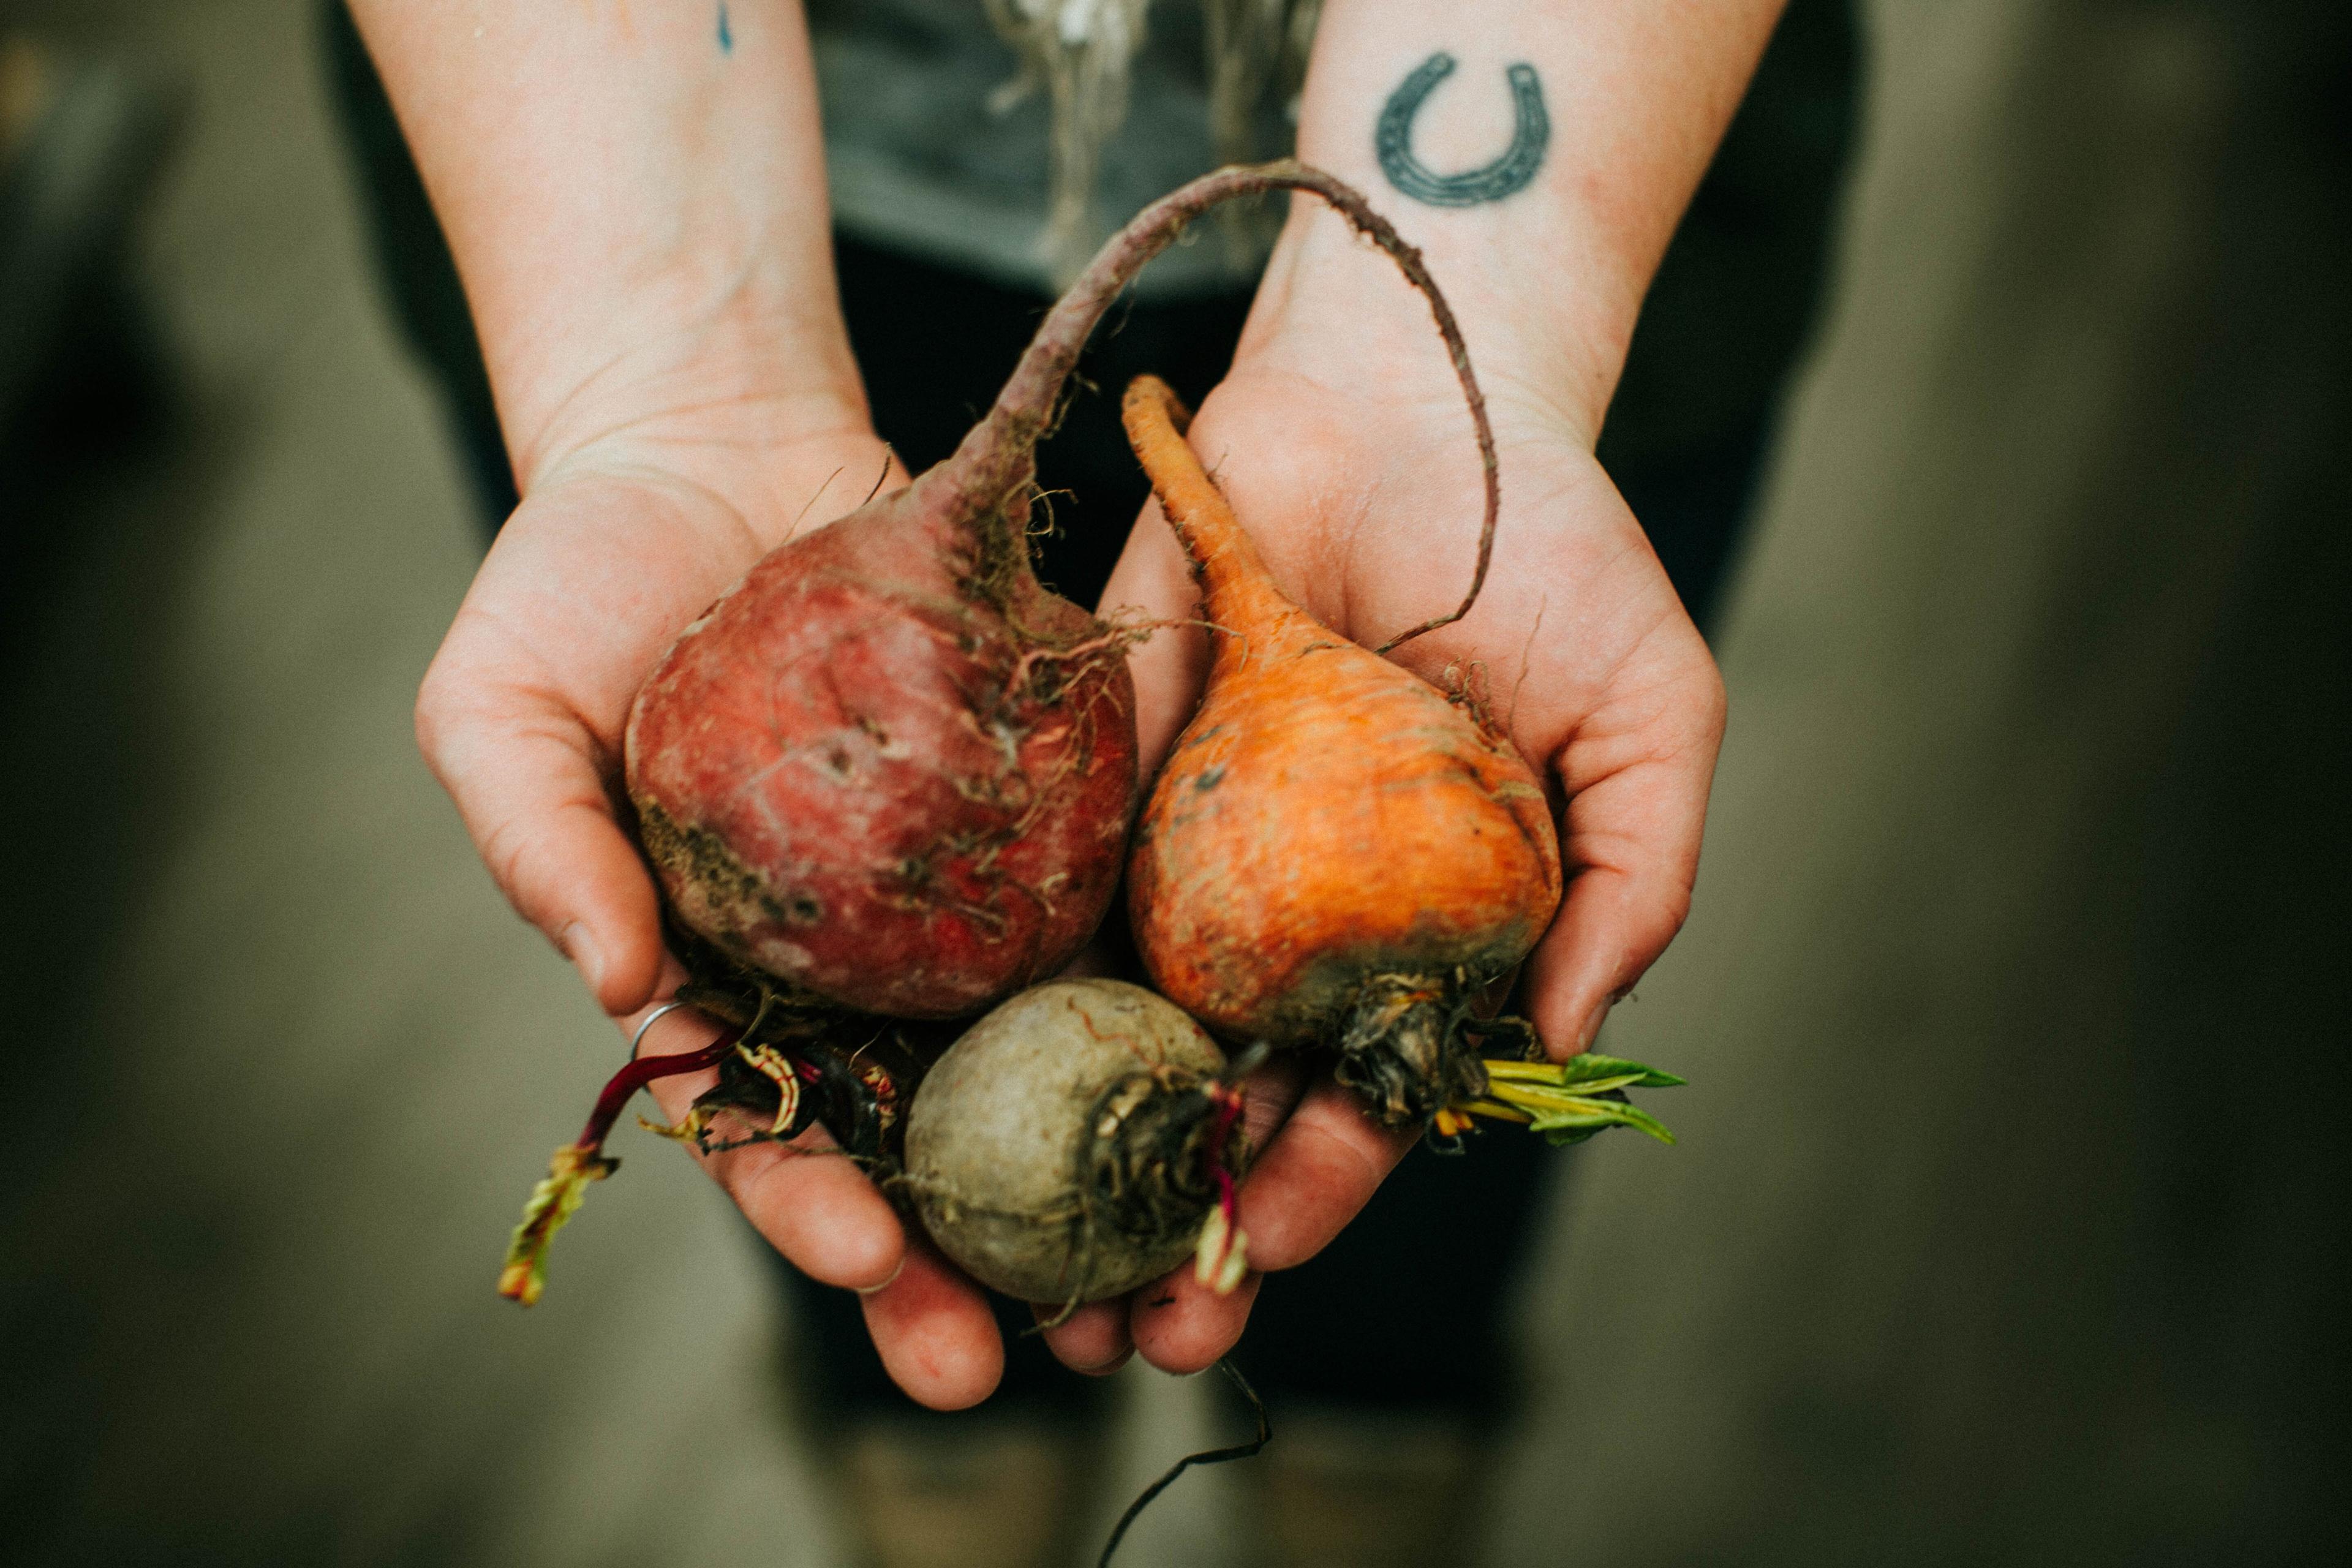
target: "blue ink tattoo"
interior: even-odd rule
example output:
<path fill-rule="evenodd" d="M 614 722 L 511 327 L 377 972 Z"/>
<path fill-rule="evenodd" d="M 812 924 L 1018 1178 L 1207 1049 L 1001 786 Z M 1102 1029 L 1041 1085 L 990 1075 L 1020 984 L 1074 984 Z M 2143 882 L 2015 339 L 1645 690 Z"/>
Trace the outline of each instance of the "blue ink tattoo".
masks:
<path fill-rule="evenodd" d="M 727 4 L 722 0 L 718 8 L 717 29 L 717 44 L 722 55 L 731 56 L 734 42 Z"/>
<path fill-rule="evenodd" d="M 1538 76 L 1531 65 L 1516 62 L 1506 68 L 1515 105 L 1515 131 L 1510 145 L 1499 157 L 1479 168 L 1447 175 L 1434 174 L 1418 161 L 1411 150 L 1412 121 L 1434 88 L 1457 68 L 1454 56 L 1440 50 L 1414 69 L 1388 99 L 1376 125 L 1375 152 L 1383 173 L 1398 191 L 1425 204 L 1443 206 L 1465 206 L 1500 200 L 1526 187 L 1537 173 L 1548 146 L 1549 124 Z"/>

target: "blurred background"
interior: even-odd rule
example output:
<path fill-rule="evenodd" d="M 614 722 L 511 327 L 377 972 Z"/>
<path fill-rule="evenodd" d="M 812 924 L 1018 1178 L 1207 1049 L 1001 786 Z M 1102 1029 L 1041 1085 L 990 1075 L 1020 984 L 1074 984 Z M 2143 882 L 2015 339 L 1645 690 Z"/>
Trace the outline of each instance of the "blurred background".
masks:
<path fill-rule="evenodd" d="M 1680 1069 L 1675 1151 L 1604 1139 L 1572 1155 L 1517 1300 L 1525 1412 L 1434 1534 L 1316 1467 L 1312 1424 L 1259 1464 L 1188 1477 L 1138 1529 L 1121 1562 L 1727 1563 L 2344 1562 L 2352 1549 L 2346 1115 L 2352 1012 L 2352 26 L 2340 5 L 2257 0 L 1875 0 L 1858 7 L 1868 84 L 1806 359 L 1769 431 L 1760 499 L 1713 626 L 1734 705 L 1696 908 L 1687 931 L 1611 1026 L 1610 1048 Z M 649 1140 L 565 1244 L 563 1289 L 523 1320 L 489 1290 L 517 1200 L 616 1049 L 569 970 L 499 899 L 410 742 L 409 703 L 481 549 L 466 451 L 387 316 L 309 0 L 0 0 L 0 730 L 17 762 L 0 786 L 0 952 L 17 1110 L 0 1154 L 0 1558 L 21 1563 L 617 1563 L 982 1562 L 1040 1515 L 1092 1542 L 1138 1485 L 1231 1422 L 1204 1383 L 1122 1373 L 1117 1426 L 1078 1476 L 997 1429 L 982 1489 L 951 1450 L 850 1450 L 793 1418 L 794 1333 L 720 1195 Z"/>

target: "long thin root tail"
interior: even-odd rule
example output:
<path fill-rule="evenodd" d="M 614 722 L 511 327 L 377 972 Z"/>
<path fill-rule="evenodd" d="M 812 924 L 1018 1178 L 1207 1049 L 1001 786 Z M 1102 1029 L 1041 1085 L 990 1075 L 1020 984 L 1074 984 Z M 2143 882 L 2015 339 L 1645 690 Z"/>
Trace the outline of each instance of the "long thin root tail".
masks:
<path fill-rule="evenodd" d="M 971 495 L 1008 495 L 1033 479 L 1034 444 L 1051 426 L 1063 390 L 1092 330 L 1121 291 L 1199 216 L 1226 201 L 1278 189 L 1307 191 L 1324 201 L 1391 258 L 1411 284 L 1425 297 L 1472 415 L 1483 468 L 1485 509 L 1474 579 L 1458 607 L 1394 636 L 1374 651 L 1386 652 L 1405 641 L 1464 617 L 1476 602 L 1488 573 L 1499 510 L 1498 467 L 1490 421 L 1456 318 L 1421 257 L 1352 185 L 1318 168 L 1287 159 L 1259 164 L 1229 166 L 1202 176 L 1147 207 L 1105 244 L 1048 314 L 986 417 L 969 433 L 953 456 L 917 482 L 945 485 Z"/>

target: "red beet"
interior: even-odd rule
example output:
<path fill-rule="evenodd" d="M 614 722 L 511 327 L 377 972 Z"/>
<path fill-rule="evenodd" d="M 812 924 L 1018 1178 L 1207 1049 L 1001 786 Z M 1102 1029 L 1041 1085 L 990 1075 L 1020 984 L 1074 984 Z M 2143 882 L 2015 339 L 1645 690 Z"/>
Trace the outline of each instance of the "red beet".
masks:
<path fill-rule="evenodd" d="M 626 779 L 646 850 L 677 920 L 737 960 L 802 990 L 857 1010 L 916 1018 L 971 1013 L 1061 968 L 1099 923 L 1118 878 L 1138 792 L 1133 691 L 1124 656 L 1134 632 L 1110 626 L 1044 589 L 1032 573 L 1025 539 L 1038 441 L 1091 327 L 1138 270 L 1192 218 L 1223 200 L 1281 186 L 1313 190 L 1389 247 L 1402 245 L 1351 189 L 1320 172 L 1289 162 L 1215 172 L 1153 205 L 1110 241 L 1047 316 L 998 400 L 952 456 L 902 489 L 773 552 L 678 638 L 637 697 L 626 732 Z"/>
<path fill-rule="evenodd" d="M 673 647 L 636 700 L 627 736 L 628 782 L 646 847 L 679 921 L 748 965 L 847 1006 L 905 1017 L 968 1013 L 1061 965 L 1097 926 L 1110 893 L 1137 794 L 1133 699 L 1120 634 L 1036 583 L 1020 538 L 1028 500 L 1020 487 L 977 513 L 950 461 L 905 490 L 772 554 Z"/>

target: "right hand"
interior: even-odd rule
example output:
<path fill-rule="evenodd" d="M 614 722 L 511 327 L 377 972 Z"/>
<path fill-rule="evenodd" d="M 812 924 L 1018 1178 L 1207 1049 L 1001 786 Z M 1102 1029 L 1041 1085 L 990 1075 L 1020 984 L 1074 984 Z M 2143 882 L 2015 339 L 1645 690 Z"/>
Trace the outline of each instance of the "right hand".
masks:
<path fill-rule="evenodd" d="M 482 566 L 424 681 L 415 710 L 419 743 L 502 891 L 575 965 L 601 1005 L 626 1033 L 685 977 L 662 943 L 656 888 L 618 817 L 623 730 L 635 692 L 677 635 L 774 545 L 856 509 L 877 485 L 903 485 L 907 477 L 857 412 L 777 442 L 774 421 L 731 411 L 641 422 L 544 463 Z M 1001 1373 L 1002 1347 L 982 1296 L 920 1242 L 911 1243 L 887 1203 L 853 1164 L 764 1144 L 701 1160 L 761 1236 L 814 1279 L 862 1291 L 875 1342 L 891 1373 L 919 1402 L 950 1409 L 983 1399 Z M 716 1037 L 716 1026 L 692 1012 L 667 1018 L 644 1043 L 647 1055 L 689 1051 Z M 663 1079 L 654 1095 L 673 1121 L 716 1075 Z"/>
<path fill-rule="evenodd" d="M 1556 1061 L 1589 1047 L 1613 1000 L 1625 994 L 1678 931 L 1690 902 L 1726 698 L 1713 660 L 1637 522 L 1592 453 L 1601 414 L 1581 368 L 1606 359 L 1611 344 L 1559 345 L 1511 328 L 1535 307 L 1473 287 L 1458 289 L 1499 451 L 1501 504 L 1491 569 L 1469 614 L 1398 647 L 1391 659 L 1440 690 L 1483 669 L 1496 719 L 1552 797 L 1566 891 L 1555 917 L 1525 964 L 1523 1009 Z M 1370 647 L 1451 607 L 1476 557 L 1486 491 L 1461 389 L 1423 304 L 1332 216 L 1302 201 L 1271 263 L 1230 374 L 1203 402 L 1188 435 L 1281 589 L 1329 630 Z M 1240 1216 L 1254 1268 L 1278 1271 L 1307 1262 L 1349 1224 L 1413 1142 L 1374 1122 L 1325 1067 L 1310 1077 L 1296 1058 L 1272 1062 L 1248 1086 L 1255 1164 L 1240 1191 Z M 1193 713 L 1212 664 L 1198 579 L 1154 502 L 1129 540 L 1103 598 L 1168 627 L 1134 653 L 1139 756 L 1150 778 Z M 1131 1347 L 1164 1372 L 1196 1373 L 1223 1355 L 1244 1330 L 1257 1279 L 1220 1298 L 1181 1270 L 1127 1302 L 1093 1303 L 1055 1326 L 1047 1342 L 1074 1365 L 1099 1365 Z"/>

